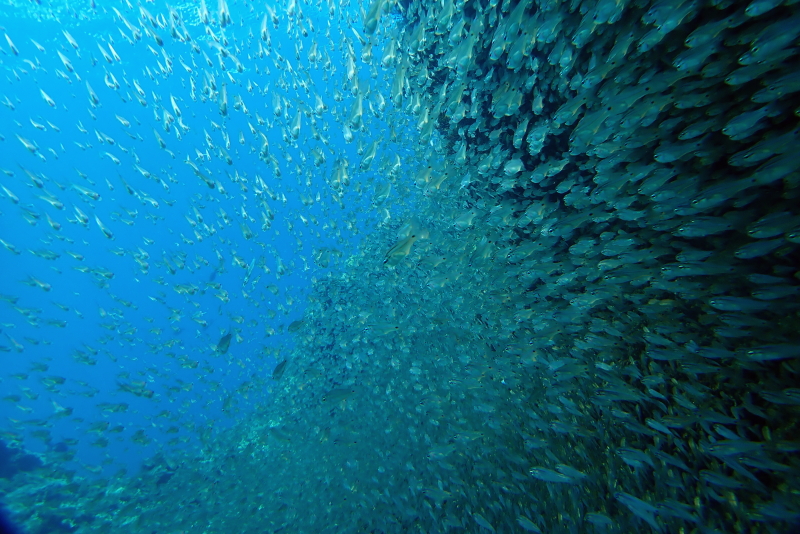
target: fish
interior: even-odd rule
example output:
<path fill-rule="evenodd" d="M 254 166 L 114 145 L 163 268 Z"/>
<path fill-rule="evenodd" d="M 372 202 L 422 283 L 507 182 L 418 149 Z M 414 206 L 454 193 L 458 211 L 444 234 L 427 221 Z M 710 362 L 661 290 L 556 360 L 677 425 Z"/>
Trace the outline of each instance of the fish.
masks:
<path fill-rule="evenodd" d="M 480 514 L 476 512 L 472 513 L 472 517 L 479 526 L 492 532 L 496 532 L 496 530 L 487 519 Z"/>
<path fill-rule="evenodd" d="M 321 397 L 323 404 L 332 405 L 336 405 L 345 402 L 359 392 L 358 387 L 349 387 L 345 388 L 334 388 Z"/>
<path fill-rule="evenodd" d="M 110 239 L 114 239 L 114 236 L 112 232 L 101 222 L 99 218 L 95 215 L 95 220 L 102 233 L 103 233 L 106 238 Z"/>
<path fill-rule="evenodd" d="M 520 516 L 517 518 L 517 522 L 525 531 L 538 533 L 543 531 L 533 522 L 528 518 L 524 516 Z"/>
<path fill-rule="evenodd" d="M 573 479 L 569 476 L 543 467 L 535 467 L 530 469 L 530 474 L 535 478 L 546 482 L 563 483 L 572 483 Z"/>
<path fill-rule="evenodd" d="M 272 375 L 272 380 L 280 380 L 284 374 L 288 360 L 283 360 L 277 364 L 273 370 Z"/>
<path fill-rule="evenodd" d="M 613 497 L 628 508 L 635 515 L 649 524 L 655 531 L 661 531 L 662 527 L 657 518 L 658 510 L 646 502 L 630 494 L 623 492 L 616 492 Z"/>
<path fill-rule="evenodd" d="M 398 235 L 399 239 L 386 253 L 383 263 L 388 267 L 395 267 L 410 253 L 412 245 L 419 239 L 428 239 L 429 233 L 427 230 L 419 228 L 416 222 L 412 221 L 405 224 Z"/>
<path fill-rule="evenodd" d="M 223 355 L 227 353 L 230 347 L 232 339 L 232 334 L 233 333 L 229 332 L 222 336 L 219 341 L 215 347 L 215 352 L 218 354 L 223 354 Z"/>

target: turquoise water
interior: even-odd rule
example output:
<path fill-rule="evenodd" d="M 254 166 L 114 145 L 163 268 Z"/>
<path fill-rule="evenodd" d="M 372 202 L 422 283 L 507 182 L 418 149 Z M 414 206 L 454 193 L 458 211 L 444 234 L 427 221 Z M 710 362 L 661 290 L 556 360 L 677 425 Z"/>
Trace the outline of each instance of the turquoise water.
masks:
<path fill-rule="evenodd" d="M 787 532 L 799 526 L 798 467 L 798 231 L 798 11 L 791 2 L 422 2 L 229 4 L 7 3 L 1 8 L 0 146 L 0 298 L 0 496 L 9 516 L 23 532 Z"/>

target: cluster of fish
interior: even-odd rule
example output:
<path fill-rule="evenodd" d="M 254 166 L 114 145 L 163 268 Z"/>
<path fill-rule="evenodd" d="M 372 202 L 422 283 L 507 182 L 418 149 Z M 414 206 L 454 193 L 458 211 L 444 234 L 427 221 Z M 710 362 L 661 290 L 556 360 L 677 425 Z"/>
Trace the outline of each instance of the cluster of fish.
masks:
<path fill-rule="evenodd" d="M 255 416 L 210 441 L 202 461 L 157 458 L 136 485 L 121 477 L 100 488 L 80 485 L 72 498 L 81 512 L 96 518 L 84 531 L 174 530 L 304 532 L 786 532 L 800 524 L 798 414 L 800 215 L 800 158 L 794 157 L 800 111 L 797 48 L 800 13 L 791 0 L 592 2 L 446 0 L 435 2 L 375 0 L 363 9 L 360 61 L 386 73 L 383 97 L 356 90 L 350 114 L 341 120 L 344 137 L 363 127 L 363 99 L 395 106 L 396 131 L 418 131 L 415 139 L 388 134 L 414 152 L 412 172 L 396 173 L 390 157 L 382 168 L 393 185 L 376 187 L 375 203 L 401 213 L 367 237 L 339 273 L 316 281 L 302 321 L 291 326 L 299 347 L 274 370 L 270 397 Z M 348 165 L 338 162 L 330 187 L 341 192 L 349 185 Z M 355 51 L 346 53 L 346 79 L 357 80 Z M 395 190 L 422 192 L 410 211 Z M 111 518 L 104 513 L 121 499 L 127 504 Z M 384 48 L 379 62 L 371 56 L 375 45 Z M 221 9 L 216 23 L 225 26 L 227 9 Z M 300 8 L 290 1 L 286 16 Z"/>
<path fill-rule="evenodd" d="M 224 0 L 215 12 L 204 5 L 133 5 L 128 2 L 76 11 L 67 6 L 4 6 L 2 17 L 20 17 L 20 26 L 3 25 L 0 41 L 5 78 L 0 89 L 4 159 L 0 164 L 0 209 L 7 224 L 0 233 L 1 252 L 9 268 L 1 296 L 0 349 L 16 359 L 2 374 L 3 442 L 36 450 L 47 463 L 58 462 L 83 474 L 108 474 L 121 467 L 117 459 L 130 443 L 151 445 L 148 451 L 196 448 L 198 430 L 263 400 L 272 381 L 280 376 L 289 335 L 295 332 L 309 280 L 343 263 L 340 259 L 353 248 L 359 228 L 386 221 L 409 208 L 391 208 L 386 201 L 391 191 L 414 198 L 414 188 L 390 185 L 400 171 L 401 139 L 385 122 L 386 102 L 377 91 L 377 62 L 355 53 L 364 37 L 344 26 L 359 19 L 331 2 L 323 6 L 287 5 L 276 14 L 242 13 L 236 24 L 226 22 Z M 393 147 L 391 157 L 378 151 L 380 136 L 370 131 L 386 131 L 381 147 Z M 358 76 L 355 63 L 362 62 L 376 77 Z M 379 169 L 387 174 L 374 186 L 381 194 L 369 194 Z M 105 29 L 95 34 L 81 27 L 101 22 Z M 338 47 L 318 46 L 320 39 L 337 39 Z M 59 31 L 26 32 L 34 24 Z M 75 18 L 82 24 L 61 27 L 59 21 Z"/>

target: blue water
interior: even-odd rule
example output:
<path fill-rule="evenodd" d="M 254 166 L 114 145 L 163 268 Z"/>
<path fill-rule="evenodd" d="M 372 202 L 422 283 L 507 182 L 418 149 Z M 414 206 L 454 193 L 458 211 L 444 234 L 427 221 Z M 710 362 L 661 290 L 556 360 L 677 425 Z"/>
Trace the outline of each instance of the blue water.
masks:
<path fill-rule="evenodd" d="M 285 327 L 302 317 L 311 280 L 330 275 L 357 247 L 361 236 L 345 227 L 350 220 L 364 230 L 376 222 L 369 210 L 371 195 L 347 192 L 343 209 L 331 202 L 332 188 L 327 184 L 337 158 L 359 162 L 355 143 L 344 144 L 330 112 L 349 113 L 349 100 L 338 105 L 330 97 L 332 79 L 323 83 L 321 69 L 310 70 L 308 84 L 323 94 L 330 109 L 314 120 L 329 125 L 330 148 L 312 141 L 306 115 L 298 142 L 285 144 L 281 131 L 290 122 L 272 113 L 272 94 L 286 98 L 288 117 L 295 118 L 297 102 L 310 100 L 303 90 L 277 88 L 280 80 L 295 82 L 269 60 L 243 61 L 248 66 L 240 74 L 229 61 L 227 73 L 214 68 L 217 85 L 226 84 L 230 100 L 228 117 L 221 116 L 216 98 L 192 101 L 188 85 L 191 76 L 200 88 L 208 65 L 189 46 L 170 39 L 163 48 L 145 36 L 135 47 L 120 37 L 117 18 L 109 7 L 77 11 L 62 5 L 54 17 L 41 5 L 5 6 L 2 24 L 19 51 L 18 57 L 4 50 L 2 92 L 15 108 L 3 107 L 2 183 L 20 200 L 17 205 L 3 194 L 2 238 L 20 251 L 17 256 L 4 247 L 2 293 L 18 300 L 2 305 L 3 396 L 22 395 L 22 400 L 1 402 L 7 441 L 22 441 L 30 452 L 47 452 L 66 439 L 78 440 L 67 448 L 75 455 L 64 467 L 108 475 L 123 467 L 134 472 L 142 460 L 163 449 L 199 449 L 203 441 L 197 436 L 229 427 L 240 412 L 252 410 L 270 396 L 263 385 L 275 365 L 293 349 Z M 261 18 L 244 12 L 240 23 L 225 30 L 225 37 L 238 48 L 243 59 L 257 53 L 247 34 Z M 204 54 L 215 57 L 193 8 L 178 8 Z M 248 122 L 265 135 L 280 164 L 280 178 L 257 156 L 262 140 L 250 133 Z M 173 112 L 169 96 L 175 97 L 188 130 L 176 138 L 177 123 L 165 132 L 161 110 Z M 225 147 L 225 140 L 212 121 L 229 131 L 231 166 L 206 145 L 204 130 L 216 146 Z M 273 29 L 273 50 L 293 59 L 294 40 Z M 188 157 L 227 190 L 209 189 L 185 162 Z M 118 385 L 139 380 L 155 393 L 151 399 L 120 390 Z M 96 46 L 111 42 L 122 60 L 108 65 Z M 229 353 L 216 356 L 214 346 L 227 331 L 235 332 Z M 307 149 L 312 143 L 326 151 L 327 163 L 315 168 Z M 313 255 L 326 247 L 340 251 L 324 268 L 317 265 Z M 128 403 L 126 412 L 107 414 L 96 407 L 100 403 Z M 262 230 L 262 197 L 275 215 L 270 229 Z M 47 435 L 32 439 L 32 420 L 46 420 Z M 121 432 L 87 432 L 92 424 L 107 421 Z M 65 382 L 48 391 L 41 381 L 48 376 L 63 377 Z M 172 73 L 157 73 L 157 62 L 165 65 L 164 51 L 173 59 Z M 241 95 L 251 115 L 233 109 L 233 95 Z M 37 155 L 29 153 L 15 135 L 32 140 L 39 148 Z M 365 189 L 376 174 L 373 170 L 352 180 Z M 44 248 L 61 256 L 48 261 L 29 252 Z M 180 295 L 173 289 L 182 283 L 195 286 L 195 295 Z M 75 270 L 81 267 L 106 269 L 114 278 Z M 93 360 L 90 365 L 77 363 L 71 355 L 80 350 Z M 146 108 L 136 102 L 134 79 L 145 93 Z M 122 86 L 117 90 L 105 86 L 106 73 L 113 74 Z M 64 205 L 58 210 L 40 197 L 49 193 Z M 49 291 L 23 283 L 31 277 L 48 284 Z M 67 417 L 54 417 L 54 403 L 73 412 Z M 33 185 L 23 168 L 41 177 L 43 189 Z M 158 207 L 127 192 L 122 179 L 139 195 L 152 198 Z M 72 187 L 85 187 L 101 196 L 94 201 Z M 257 175 L 279 198 L 275 201 L 260 188 Z M 94 221 L 96 216 L 114 235 L 108 240 Z M 68 30 L 81 47 L 75 51 L 61 31 Z M 342 64 L 340 51 L 330 46 L 328 52 L 335 63 Z M 152 13 L 168 13 L 164 4 L 147 4 Z M 75 207 L 88 216 L 88 224 L 76 223 Z M 307 19 L 322 28 L 326 21 L 314 12 Z M 144 431 L 146 443 L 130 443 L 136 431 Z M 68 72 L 56 52 L 67 56 L 75 71 Z M 57 104 L 52 109 L 38 93 L 43 89 Z M 239 226 L 245 222 L 255 235 L 246 240 Z M 29 321 L 13 307 L 35 309 Z M 100 105 L 90 103 L 87 82 L 98 96 Z M 154 130 L 163 138 L 172 155 L 159 147 Z M 95 130 L 114 139 L 113 145 L 99 141 Z M 380 119 L 367 117 L 372 128 L 386 128 Z M 146 253 L 146 272 L 133 258 Z M 210 161 L 198 161 L 195 149 L 212 156 Z M 134 163 L 160 179 L 144 178 Z M 194 67 L 191 75 L 179 64 L 179 58 Z M 35 362 L 48 366 L 46 371 L 30 371 Z M 303 206 L 302 196 L 322 200 Z M 56 231 L 47 223 L 47 215 L 61 227 Z M 65 327 L 50 326 L 49 320 L 65 321 Z M 273 126 L 259 126 L 256 113 Z M 234 254 L 246 262 L 245 268 L 234 263 Z M 279 257 L 287 273 L 277 275 Z M 33 127 L 31 119 L 45 126 L 43 132 Z M 119 5 L 130 19 L 138 14 Z M 106 435 L 107 446 L 92 445 Z M 178 267 L 174 259 L 184 256 L 185 266 Z M 244 132 L 246 145 L 239 144 L 239 132 Z M 47 49 L 40 53 L 30 39 Z M 116 114 L 130 122 L 123 127 Z M 255 260 L 249 280 L 244 276 Z M 229 225 L 218 214 L 227 212 Z M 276 295 L 264 288 L 274 284 Z M 67 252 L 83 256 L 79 262 Z"/>

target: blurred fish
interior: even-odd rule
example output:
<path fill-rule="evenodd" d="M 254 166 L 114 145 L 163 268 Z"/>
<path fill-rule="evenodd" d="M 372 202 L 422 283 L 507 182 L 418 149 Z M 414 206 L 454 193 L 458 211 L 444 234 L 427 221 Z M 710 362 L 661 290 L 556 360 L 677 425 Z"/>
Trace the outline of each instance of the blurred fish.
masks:
<path fill-rule="evenodd" d="M 217 354 L 226 354 L 230 347 L 232 339 L 232 333 L 228 331 L 228 333 L 221 337 L 219 342 L 214 349 Z"/>
<path fill-rule="evenodd" d="M 288 360 L 283 360 L 277 364 L 273 370 L 272 375 L 272 380 L 280 380 L 283 375 L 285 371 Z"/>

